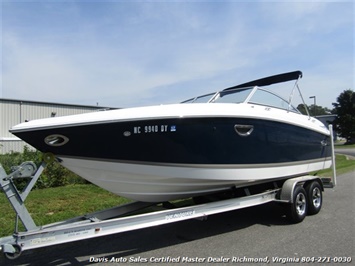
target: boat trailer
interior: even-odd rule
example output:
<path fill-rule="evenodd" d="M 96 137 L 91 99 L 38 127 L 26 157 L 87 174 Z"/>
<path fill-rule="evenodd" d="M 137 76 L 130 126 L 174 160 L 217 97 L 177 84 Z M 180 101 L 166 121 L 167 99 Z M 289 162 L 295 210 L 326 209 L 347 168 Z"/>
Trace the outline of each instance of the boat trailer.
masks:
<path fill-rule="evenodd" d="M 17 259 L 23 251 L 65 243 L 119 233 L 191 219 L 205 219 L 210 215 L 245 208 L 272 202 L 284 203 L 286 207 L 286 216 L 293 223 L 301 222 L 308 215 L 318 214 L 322 206 L 322 191 L 327 187 L 333 188 L 336 184 L 335 161 L 333 137 L 331 132 L 331 137 L 333 168 L 333 178 L 324 178 L 308 175 L 283 180 L 281 185 L 277 182 L 271 182 L 262 184 L 265 189 L 255 191 L 248 187 L 240 188 L 245 194 L 241 196 L 183 207 L 165 209 L 157 211 L 134 213 L 153 205 L 158 205 L 170 207 L 174 204 L 158 203 L 134 202 L 55 223 L 42 226 L 37 226 L 24 204 L 25 200 L 46 166 L 46 162 L 42 162 L 39 168 L 32 162 L 25 162 L 18 166 L 12 168 L 12 173 L 6 174 L 0 163 L 0 186 L 16 213 L 15 228 L 13 235 L 0 238 L 0 251 L 9 259 Z M 20 193 L 13 181 L 19 178 L 28 180 L 27 185 Z M 27 231 L 18 232 L 18 222 L 19 218 Z"/>

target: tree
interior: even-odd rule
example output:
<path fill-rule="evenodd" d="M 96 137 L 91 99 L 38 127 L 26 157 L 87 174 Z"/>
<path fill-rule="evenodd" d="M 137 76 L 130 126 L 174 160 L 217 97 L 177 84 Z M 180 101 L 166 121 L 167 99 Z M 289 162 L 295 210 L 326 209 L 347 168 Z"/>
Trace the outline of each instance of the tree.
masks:
<path fill-rule="evenodd" d="M 335 128 L 339 133 L 341 137 L 345 138 L 347 140 L 346 144 L 355 143 L 355 93 L 350 89 L 349 89 L 342 92 L 337 98 L 337 102 L 333 103 L 335 113 L 337 114 L 337 118 L 334 120 L 333 124 Z"/>

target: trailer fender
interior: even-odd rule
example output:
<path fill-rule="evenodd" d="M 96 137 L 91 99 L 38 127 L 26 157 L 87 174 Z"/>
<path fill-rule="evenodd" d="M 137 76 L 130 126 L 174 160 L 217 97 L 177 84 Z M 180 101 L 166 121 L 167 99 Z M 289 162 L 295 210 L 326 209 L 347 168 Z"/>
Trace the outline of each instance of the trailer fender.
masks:
<path fill-rule="evenodd" d="M 288 179 L 288 180 L 284 182 L 281 192 L 280 196 L 280 200 L 286 202 L 293 203 L 293 194 L 296 186 L 299 185 L 303 187 L 312 181 L 317 181 L 320 185 L 323 192 L 324 190 L 323 184 L 320 177 L 307 175 L 308 176 L 303 176 L 295 178 Z"/>

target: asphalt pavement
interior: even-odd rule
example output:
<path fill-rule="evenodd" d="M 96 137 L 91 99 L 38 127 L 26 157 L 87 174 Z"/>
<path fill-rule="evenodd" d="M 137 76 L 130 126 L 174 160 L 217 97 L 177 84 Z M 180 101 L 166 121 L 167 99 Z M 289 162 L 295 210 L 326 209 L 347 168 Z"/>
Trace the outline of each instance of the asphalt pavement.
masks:
<path fill-rule="evenodd" d="M 188 265 L 192 264 L 209 265 L 216 263 L 220 265 L 282 265 L 286 262 L 292 261 L 296 264 L 303 264 L 334 265 L 341 261 L 352 261 L 340 264 L 355 264 L 354 247 L 355 232 L 354 217 L 354 205 L 355 171 L 338 176 L 338 185 L 334 188 L 325 190 L 324 195 L 323 206 L 319 214 L 307 217 L 301 224 L 289 224 L 284 216 L 282 207 L 275 203 L 214 215 L 204 221 L 192 220 L 93 239 L 70 243 L 24 252 L 21 257 L 14 261 L 0 259 L 0 265 L 137 265 L 141 264 L 160 265 Z M 258 263 L 248 263 L 253 261 Z"/>
<path fill-rule="evenodd" d="M 348 155 L 354 157 L 355 157 L 355 148 L 340 148 L 336 147 L 335 149 L 335 153 Z"/>

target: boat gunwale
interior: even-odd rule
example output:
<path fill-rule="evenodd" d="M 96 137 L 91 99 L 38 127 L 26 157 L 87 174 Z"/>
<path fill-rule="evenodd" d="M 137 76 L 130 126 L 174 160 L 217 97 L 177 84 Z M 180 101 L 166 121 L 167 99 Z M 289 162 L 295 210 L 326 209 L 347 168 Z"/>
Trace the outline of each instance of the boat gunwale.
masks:
<path fill-rule="evenodd" d="M 56 128 L 62 128 L 86 126 L 103 124 L 118 123 L 159 120 L 182 119 L 194 119 L 217 118 L 223 118 L 250 119 L 272 121 L 280 123 L 283 123 L 307 129 L 329 136 L 330 134 L 329 130 L 325 127 L 321 127 L 320 124 L 312 124 L 311 121 L 316 121 L 321 122 L 315 118 L 310 118 L 301 114 L 286 110 L 253 103 L 240 103 L 236 104 L 230 103 L 214 103 L 213 106 L 219 105 L 230 106 L 234 105 L 239 107 L 244 111 L 239 114 L 230 114 L 226 113 L 222 114 L 203 114 L 199 112 L 195 114 L 190 114 L 185 111 L 181 112 L 177 109 L 175 115 L 145 116 L 140 117 L 131 115 L 130 117 L 119 117 L 115 119 L 112 117 L 106 120 L 97 120 L 99 119 L 76 121 L 64 121 L 64 118 L 75 117 L 86 117 L 92 114 L 97 114 L 96 112 L 70 116 L 66 116 L 54 118 L 50 118 L 34 120 L 32 121 L 50 120 L 55 121 L 55 119 L 60 119 L 59 123 L 54 123 L 50 125 L 41 124 L 30 127 L 25 125 L 32 122 L 25 122 L 15 126 L 8 131 L 14 134 L 22 132 L 46 130 Z M 250 110 L 255 108 L 256 106 L 262 108 L 269 108 L 278 112 L 273 114 L 257 111 L 251 115 Z M 284 113 L 290 114 L 294 117 L 296 116 L 303 119 L 303 123 L 295 121 L 297 119 L 283 119 L 279 117 L 280 113 Z M 178 106 L 184 106 L 181 104 L 173 104 L 169 105 L 153 106 L 148 107 L 128 108 L 130 109 L 166 107 L 171 108 Z M 207 106 L 211 107 L 211 103 L 196 103 L 190 105 L 194 108 L 198 106 Z M 102 113 L 113 112 L 118 112 L 122 110 L 129 110 L 127 109 L 120 109 L 116 110 L 106 111 Z M 309 121 L 310 123 L 305 124 L 304 121 Z"/>

